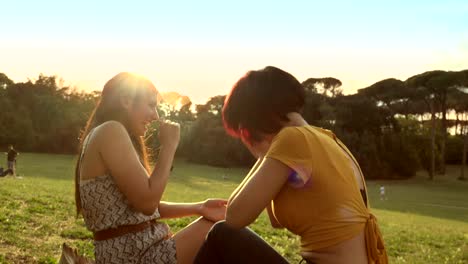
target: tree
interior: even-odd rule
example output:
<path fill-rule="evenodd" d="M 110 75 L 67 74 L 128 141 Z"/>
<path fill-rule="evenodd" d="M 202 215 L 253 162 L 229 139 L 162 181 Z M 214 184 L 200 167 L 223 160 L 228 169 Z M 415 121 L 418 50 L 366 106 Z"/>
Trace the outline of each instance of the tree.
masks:
<path fill-rule="evenodd" d="M 400 128 L 394 116 L 403 109 L 399 106 L 409 101 L 409 91 L 403 82 L 394 78 L 390 78 L 378 82 L 366 88 L 358 90 L 358 94 L 361 94 L 375 100 L 377 105 L 386 108 L 390 113 L 391 122 L 393 127 L 398 134 L 400 130 Z M 407 114 L 405 111 L 405 115 L 407 119 Z"/>
<path fill-rule="evenodd" d="M 8 87 L 14 84 L 14 82 L 10 79 L 3 73 L 0 73 L 0 90 L 6 90 L 7 88 Z"/>
<path fill-rule="evenodd" d="M 225 99 L 225 96 L 220 95 L 212 97 L 203 105 L 196 105 L 197 112 L 196 116 L 196 120 L 191 123 L 186 149 L 188 160 L 194 162 L 216 166 L 228 167 L 233 166 L 244 166 L 251 165 L 253 158 L 240 141 L 227 135 L 224 129 L 222 121 L 221 114 Z"/>
<path fill-rule="evenodd" d="M 312 124 L 331 129 L 334 125 L 336 121 L 336 115 L 333 103 L 334 98 L 342 94 L 340 87 L 342 84 L 340 80 L 332 77 L 328 77 L 324 78 L 309 78 L 305 81 L 301 83 L 306 92 L 305 99 L 306 102 L 303 111 L 303 115 L 306 121 Z"/>
<path fill-rule="evenodd" d="M 302 83 L 302 84 L 305 89 L 310 91 L 319 93 L 325 96 L 334 97 L 339 96 L 337 95 L 342 95 L 342 91 L 341 87 L 342 83 L 341 81 L 335 78 L 331 77 L 326 77 L 324 78 L 310 78 L 303 82 Z"/>
<path fill-rule="evenodd" d="M 196 105 L 196 109 L 197 115 L 212 114 L 210 115 L 218 116 L 220 117 L 226 96 L 222 95 L 218 95 L 218 96 L 211 97 L 204 105 Z"/>
<path fill-rule="evenodd" d="M 463 143 L 462 155 L 462 159 L 460 175 L 459 180 L 466 180 L 465 173 L 465 169 L 467 157 L 468 147 L 468 129 L 464 128 L 465 133 Z"/>
<path fill-rule="evenodd" d="M 423 100 L 427 106 L 431 114 L 431 125 L 430 148 L 430 158 L 429 179 L 432 180 L 434 179 L 435 169 L 435 125 L 436 124 L 435 119 L 436 119 L 435 112 L 435 107 L 436 107 L 434 102 L 435 98 L 435 94 L 433 89 L 429 89 L 426 87 L 428 84 L 430 79 L 434 76 L 443 72 L 441 71 L 435 71 L 433 72 L 428 72 L 418 75 L 409 78 L 406 82 L 408 86 L 414 89 L 413 99 L 419 100 Z"/>
<path fill-rule="evenodd" d="M 431 159 L 431 169 L 430 176 L 432 180 L 435 170 L 434 166 L 435 152 L 435 114 L 437 110 L 442 113 L 441 132 L 442 137 L 441 140 L 441 157 L 442 161 L 441 172 L 445 174 L 445 146 L 447 135 L 447 120 L 446 116 L 448 109 L 448 97 L 450 93 L 459 87 L 463 86 L 466 82 L 467 77 L 465 71 L 455 72 L 449 71 L 449 72 L 437 70 L 435 71 L 429 71 L 409 78 L 406 82 L 409 86 L 417 90 L 417 94 L 426 101 L 431 111 L 431 122 L 433 130 L 431 133 L 431 148 L 434 156 Z"/>
<path fill-rule="evenodd" d="M 22 83 L 15 83 L 8 79 L 4 74 L 0 74 L 0 85 L 4 88 L 0 90 L 0 112 L 0 124 L 3 128 L 0 133 L 0 145 L 4 146 L 12 143 L 24 151 L 30 151 L 60 153 L 76 153 L 78 142 L 77 138 L 98 98 L 99 94 L 77 92 L 77 91 L 65 86 L 57 77 L 40 75 L 36 80 L 32 80 Z"/>
<path fill-rule="evenodd" d="M 463 118 L 460 125 L 461 126 L 460 133 L 461 138 L 462 136 L 463 144 L 462 151 L 461 168 L 459 180 L 466 180 L 465 171 L 466 162 L 467 158 L 468 146 L 468 90 L 468 70 L 462 72 L 462 74 L 466 74 L 467 78 L 465 80 L 464 87 L 460 87 L 451 93 L 450 99 L 453 107 L 457 114 L 457 122 L 458 120 L 458 114 L 461 113 Z"/>

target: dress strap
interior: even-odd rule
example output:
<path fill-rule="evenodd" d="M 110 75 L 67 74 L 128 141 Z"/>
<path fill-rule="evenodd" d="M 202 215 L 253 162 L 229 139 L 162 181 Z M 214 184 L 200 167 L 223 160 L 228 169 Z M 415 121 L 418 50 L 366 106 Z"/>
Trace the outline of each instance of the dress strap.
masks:
<path fill-rule="evenodd" d="M 85 151 L 89 143 L 89 141 L 93 132 L 94 132 L 94 127 L 88 134 L 84 140 L 83 145 L 82 152 L 81 150 L 80 157 L 79 167 L 80 179 L 81 177 L 82 162 L 84 157 Z"/>

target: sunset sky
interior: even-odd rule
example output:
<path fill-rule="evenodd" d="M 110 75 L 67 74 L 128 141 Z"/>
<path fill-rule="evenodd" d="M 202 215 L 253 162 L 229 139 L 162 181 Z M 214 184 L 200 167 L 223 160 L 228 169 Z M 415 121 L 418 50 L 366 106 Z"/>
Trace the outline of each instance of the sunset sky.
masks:
<path fill-rule="evenodd" d="M 344 92 L 348 94 L 386 78 L 393 77 L 403 80 L 415 74 L 434 69 L 451 70 L 468 69 L 468 1 L 399 1 L 273 1 L 83 1 L 25 1 L 2 1 L 0 20 L 0 71 L 16 82 L 35 78 L 41 73 L 60 76 L 66 84 L 89 91 L 100 90 L 107 80 L 120 71 L 131 71 L 147 76 L 162 91 L 175 91 L 188 96 L 198 104 L 215 95 L 226 94 L 234 83 L 248 70 L 262 68 L 268 65 L 277 66 L 291 73 L 301 81 L 311 77 L 334 77 L 342 80 Z"/>

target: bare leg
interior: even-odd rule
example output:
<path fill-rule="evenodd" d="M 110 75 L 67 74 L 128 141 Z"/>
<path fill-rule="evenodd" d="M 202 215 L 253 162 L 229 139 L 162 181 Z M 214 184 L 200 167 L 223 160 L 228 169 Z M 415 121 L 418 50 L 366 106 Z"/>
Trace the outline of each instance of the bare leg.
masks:
<path fill-rule="evenodd" d="M 177 261 L 180 264 L 189 264 L 193 263 L 195 257 L 198 251 L 205 240 L 207 234 L 209 230 L 210 230 L 214 223 L 201 217 L 174 235 L 174 239 L 176 243 Z"/>

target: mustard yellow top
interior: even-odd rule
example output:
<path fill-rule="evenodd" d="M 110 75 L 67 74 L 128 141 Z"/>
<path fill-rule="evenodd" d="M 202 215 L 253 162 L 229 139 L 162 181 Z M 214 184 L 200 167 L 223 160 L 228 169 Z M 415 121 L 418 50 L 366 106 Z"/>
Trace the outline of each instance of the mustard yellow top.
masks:
<path fill-rule="evenodd" d="M 290 231 L 301 237 L 301 251 L 308 252 L 329 247 L 357 236 L 365 227 L 365 233 L 369 263 L 387 263 L 387 257 L 381 236 L 374 216 L 370 214 L 360 193 L 359 179 L 361 179 L 365 192 L 367 193 L 362 173 L 357 162 L 348 149 L 331 131 L 311 126 L 303 126 L 301 127 L 285 127 L 275 136 L 265 157 L 278 160 L 294 170 L 288 180 L 279 193 L 272 202 L 272 211 L 279 223 Z"/>

